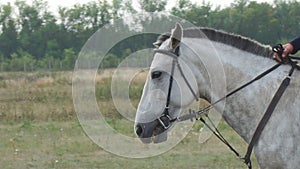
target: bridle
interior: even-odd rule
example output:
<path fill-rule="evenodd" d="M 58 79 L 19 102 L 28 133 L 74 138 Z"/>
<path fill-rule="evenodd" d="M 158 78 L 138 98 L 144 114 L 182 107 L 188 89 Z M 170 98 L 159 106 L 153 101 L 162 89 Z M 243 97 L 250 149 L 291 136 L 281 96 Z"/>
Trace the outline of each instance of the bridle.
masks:
<path fill-rule="evenodd" d="M 168 91 L 167 98 L 164 110 L 160 117 L 157 119 L 160 125 L 166 130 L 170 128 L 173 122 L 178 121 L 178 117 L 172 119 L 170 115 L 169 111 L 171 96 L 173 86 L 175 67 L 177 66 L 178 69 L 180 73 L 186 84 L 190 90 L 196 100 L 198 101 L 199 99 L 198 95 L 196 93 L 190 84 L 183 72 L 178 60 L 180 55 L 179 52 L 180 47 L 179 46 L 173 51 L 174 50 L 170 50 L 158 49 L 154 50 L 154 55 L 157 53 L 163 54 L 168 56 L 172 58 L 172 66 L 170 75 Z"/>
<path fill-rule="evenodd" d="M 278 63 L 267 70 L 260 74 L 252 80 L 238 88 L 234 90 L 218 100 L 206 107 L 198 111 L 190 110 L 188 114 L 177 117 L 172 119 L 170 116 L 169 109 L 172 89 L 174 78 L 173 78 L 176 65 L 180 73 L 186 84 L 197 101 L 199 100 L 198 96 L 191 86 L 183 72 L 180 65 L 178 61 L 179 55 L 179 47 L 176 48 L 175 51 L 170 50 L 158 49 L 154 50 L 154 54 L 158 53 L 163 54 L 169 56 L 173 58 L 171 72 L 169 81 L 169 85 L 167 99 L 164 111 L 158 119 L 159 124 L 166 130 L 170 128 L 174 122 L 179 122 L 196 119 L 204 123 L 213 134 L 225 144 L 234 152 L 236 156 L 240 159 L 247 165 L 249 169 L 252 169 L 252 163 L 250 159 L 254 145 L 256 144 L 263 130 L 271 116 L 281 97 L 289 85 L 290 83 L 291 77 L 295 69 L 300 70 L 300 68 L 297 64 L 298 62 L 291 59 L 300 60 L 300 58 L 289 56 L 283 58 L 282 56 L 284 49 L 280 43 L 272 48 L 273 52 L 278 54 L 282 61 L 283 62 Z M 264 115 L 258 125 L 256 129 L 248 146 L 247 151 L 245 156 L 243 157 L 237 152 L 221 134 L 213 123 L 208 116 L 208 111 L 212 109 L 215 105 L 224 100 L 243 89 L 247 87 L 254 82 L 259 80 L 275 70 L 283 64 L 290 64 L 291 68 L 288 74 L 281 84 L 270 103 Z M 212 127 L 205 121 L 202 115 L 206 116 L 212 125 Z"/>

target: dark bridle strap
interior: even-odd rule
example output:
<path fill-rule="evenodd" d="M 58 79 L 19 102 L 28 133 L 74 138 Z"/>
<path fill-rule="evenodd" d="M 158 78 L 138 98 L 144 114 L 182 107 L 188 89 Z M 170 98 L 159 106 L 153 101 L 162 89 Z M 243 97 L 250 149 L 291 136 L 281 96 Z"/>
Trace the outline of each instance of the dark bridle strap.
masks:
<path fill-rule="evenodd" d="M 167 98 L 164 111 L 161 115 L 161 116 L 157 118 L 158 121 L 165 130 L 168 129 L 175 120 L 173 119 L 171 119 L 169 112 L 169 108 L 171 97 L 171 90 L 172 92 L 174 77 L 173 79 L 175 68 L 176 62 L 178 62 L 179 52 L 179 47 L 177 47 L 174 52 L 170 50 L 156 49 L 154 50 L 154 54 L 159 53 L 164 54 L 173 58 L 172 62 L 172 66 L 170 74 L 169 84 Z"/>
<path fill-rule="evenodd" d="M 174 59 L 172 62 L 172 66 L 171 73 L 169 81 L 169 85 L 167 98 L 166 105 L 165 109 L 167 109 L 168 111 L 169 107 L 171 98 L 171 92 L 173 84 L 173 79 L 174 81 L 173 76 L 174 74 L 176 61 Z M 166 112 L 167 115 L 169 115 L 169 112 Z"/>
<path fill-rule="evenodd" d="M 175 68 L 176 62 L 178 61 L 179 53 L 179 47 L 177 47 L 175 51 L 175 52 L 168 50 L 158 49 L 154 50 L 154 53 L 159 53 L 164 54 L 173 58 L 171 72 L 169 82 L 168 92 L 167 99 L 164 112 L 163 112 L 162 116 L 168 116 L 169 119 L 170 117 L 169 112 L 169 108 L 171 97 L 171 93 L 173 85 L 174 77 L 173 79 Z M 163 124 L 165 123 L 162 123 L 163 127 L 166 128 L 168 127 Z M 160 118 L 159 120 L 161 120 Z"/>
<path fill-rule="evenodd" d="M 289 86 L 292 73 L 290 73 L 290 76 L 286 77 L 282 82 L 279 88 L 275 94 L 268 107 L 264 115 L 258 125 L 250 142 L 248 146 L 246 154 L 244 158 L 245 162 L 249 168 L 250 169 L 252 168 L 251 160 L 250 160 L 253 148 L 254 148 L 254 146 L 258 141 L 261 134 L 269 120 L 280 99 L 287 88 Z M 292 67 L 291 72 L 295 71 L 294 70 L 294 67 Z"/>
<path fill-rule="evenodd" d="M 199 97 L 198 96 L 187 79 L 181 67 L 181 66 L 178 61 L 179 55 L 179 47 L 178 47 L 175 52 L 169 51 L 170 50 L 158 49 L 154 50 L 155 53 L 159 53 L 167 55 L 173 58 L 174 60 L 173 59 L 173 64 L 175 63 L 176 61 L 177 65 L 178 69 L 181 75 L 188 87 L 192 94 L 196 100 L 197 102 L 199 99 Z M 170 87 L 169 88 L 169 92 L 168 96 L 171 92 Z M 173 76 L 174 72 L 172 72 L 171 72 L 171 76 Z M 172 71 L 173 71 L 174 65 L 173 66 L 172 64 Z M 171 88 L 172 86 L 170 84 Z M 173 82 L 173 79 L 172 80 Z M 171 80 L 170 81 L 171 83 Z"/>
<path fill-rule="evenodd" d="M 281 59 L 283 64 L 286 63 L 290 65 L 291 67 L 289 74 L 287 76 L 282 82 L 280 86 L 275 94 L 272 99 L 264 115 L 258 125 L 256 129 L 248 146 L 246 154 L 244 158 L 244 161 L 247 165 L 249 169 L 252 169 L 251 158 L 250 160 L 252 152 L 255 145 L 258 141 L 262 132 L 267 124 L 269 120 L 277 105 L 285 91 L 288 87 L 290 83 L 291 77 L 293 74 L 295 69 L 300 69 L 300 68 L 297 64 L 298 62 L 291 60 L 294 59 L 299 60 L 299 58 L 288 56 L 284 59 L 282 56 L 284 50 L 283 46 L 280 44 L 278 45 L 273 47 L 273 52 L 277 53 L 278 55 Z"/>
<path fill-rule="evenodd" d="M 188 81 L 185 75 L 184 74 L 184 73 L 179 63 L 180 62 L 177 62 L 177 66 L 182 77 L 189 88 L 191 92 L 196 100 L 197 101 L 199 101 L 199 98 L 195 91 L 194 91 L 192 87 Z"/>
<path fill-rule="evenodd" d="M 168 129 L 171 125 L 173 123 L 176 121 L 177 121 L 178 117 L 172 119 L 169 113 L 169 109 L 171 98 L 172 91 L 174 78 L 175 67 L 177 66 L 178 69 L 182 78 L 183 78 L 186 84 L 196 100 L 198 101 L 199 99 L 196 93 L 193 89 L 191 85 L 187 79 L 178 61 L 179 56 L 179 47 L 177 47 L 174 52 L 170 50 L 158 49 L 154 50 L 154 53 L 158 53 L 166 55 L 171 57 L 172 59 L 173 57 L 171 72 L 169 81 L 169 85 L 168 90 L 167 99 L 164 111 L 158 119 L 157 119 L 161 125 L 164 129 Z"/>

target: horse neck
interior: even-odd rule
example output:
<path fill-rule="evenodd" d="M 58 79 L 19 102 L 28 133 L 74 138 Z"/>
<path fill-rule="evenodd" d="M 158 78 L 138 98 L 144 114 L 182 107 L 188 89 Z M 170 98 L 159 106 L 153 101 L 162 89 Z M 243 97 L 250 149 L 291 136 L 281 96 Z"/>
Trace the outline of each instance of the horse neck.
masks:
<path fill-rule="evenodd" d="M 222 115 L 226 121 L 238 134 L 248 142 L 249 142 L 265 110 L 281 82 L 285 75 L 284 71 L 289 69 L 287 67 L 280 67 L 278 70 L 257 82 L 244 89 L 226 100 L 225 108 L 217 105 L 216 108 Z M 239 87 L 252 79 L 264 71 L 276 64 L 276 62 L 271 59 L 249 53 L 233 47 L 219 43 L 214 42 L 213 45 L 218 51 L 220 57 L 220 61 L 223 66 L 224 74 L 226 81 L 226 93 L 227 93 Z M 200 54 L 203 53 L 206 58 L 208 52 L 213 52 L 214 48 L 207 48 L 207 44 L 200 44 L 204 42 L 200 40 L 195 40 L 199 42 L 192 44 L 197 44 L 198 47 L 193 48 Z M 207 92 L 205 97 L 210 98 L 217 97 L 221 98 L 225 93 L 217 93 Z M 223 71 L 218 67 L 212 67 L 214 72 Z M 206 84 L 204 88 L 199 87 L 203 92 L 211 89 L 204 89 L 211 84 Z M 209 76 L 204 76 L 206 82 L 210 82 L 211 80 Z M 199 86 L 203 85 L 203 82 L 198 81 Z M 201 49 L 201 46 L 206 46 L 206 48 Z"/>

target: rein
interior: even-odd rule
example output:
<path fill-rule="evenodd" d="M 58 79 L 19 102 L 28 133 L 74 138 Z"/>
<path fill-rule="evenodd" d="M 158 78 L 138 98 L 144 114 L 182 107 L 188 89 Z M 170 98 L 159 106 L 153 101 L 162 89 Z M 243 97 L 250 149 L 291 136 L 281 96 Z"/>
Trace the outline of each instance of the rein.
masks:
<path fill-rule="evenodd" d="M 166 129 L 170 128 L 171 124 L 175 122 L 181 122 L 189 120 L 193 121 L 194 119 L 200 121 L 221 141 L 240 159 L 247 165 L 249 169 L 252 169 L 251 157 L 252 151 L 266 125 L 269 120 L 281 97 L 289 85 L 292 76 L 295 69 L 300 70 L 300 67 L 296 64 L 299 63 L 291 59 L 300 60 L 300 58 L 289 56 L 283 58 L 282 54 L 284 50 L 283 46 L 280 44 L 271 49 L 280 56 L 282 62 L 278 63 L 267 70 L 260 74 L 252 80 L 238 88 L 229 93 L 225 96 L 216 101 L 208 106 L 198 111 L 189 110 L 189 114 L 183 115 L 172 120 L 169 114 L 169 107 L 171 95 L 173 80 L 175 66 L 176 62 L 181 75 L 184 79 L 187 85 L 192 93 L 198 102 L 198 97 L 186 78 L 180 66 L 178 61 L 179 55 L 179 46 L 174 52 L 166 50 L 157 49 L 154 53 L 159 53 L 167 55 L 173 58 L 169 87 L 167 101 L 165 109 L 162 115 L 158 119 L 159 123 Z M 283 64 L 289 64 L 291 67 L 290 71 L 287 76 L 282 82 L 280 86 L 271 101 L 264 115 L 258 125 L 256 129 L 248 146 L 247 151 L 245 156 L 243 157 L 234 149 L 218 130 L 208 115 L 208 111 L 212 109 L 215 105 L 252 84 L 253 83 L 259 80 L 272 72 Z M 211 124 L 211 126 L 203 119 L 202 115 L 205 115 Z"/>

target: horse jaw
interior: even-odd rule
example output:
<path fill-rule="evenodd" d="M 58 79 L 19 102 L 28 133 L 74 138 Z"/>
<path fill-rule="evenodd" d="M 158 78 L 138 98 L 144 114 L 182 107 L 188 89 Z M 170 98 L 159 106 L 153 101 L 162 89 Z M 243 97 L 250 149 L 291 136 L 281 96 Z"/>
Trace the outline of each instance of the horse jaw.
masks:
<path fill-rule="evenodd" d="M 159 135 L 153 137 L 153 143 L 157 144 L 160 143 L 167 141 L 168 137 L 168 136 L 167 132 L 163 132 L 165 133 L 162 133 Z"/>

